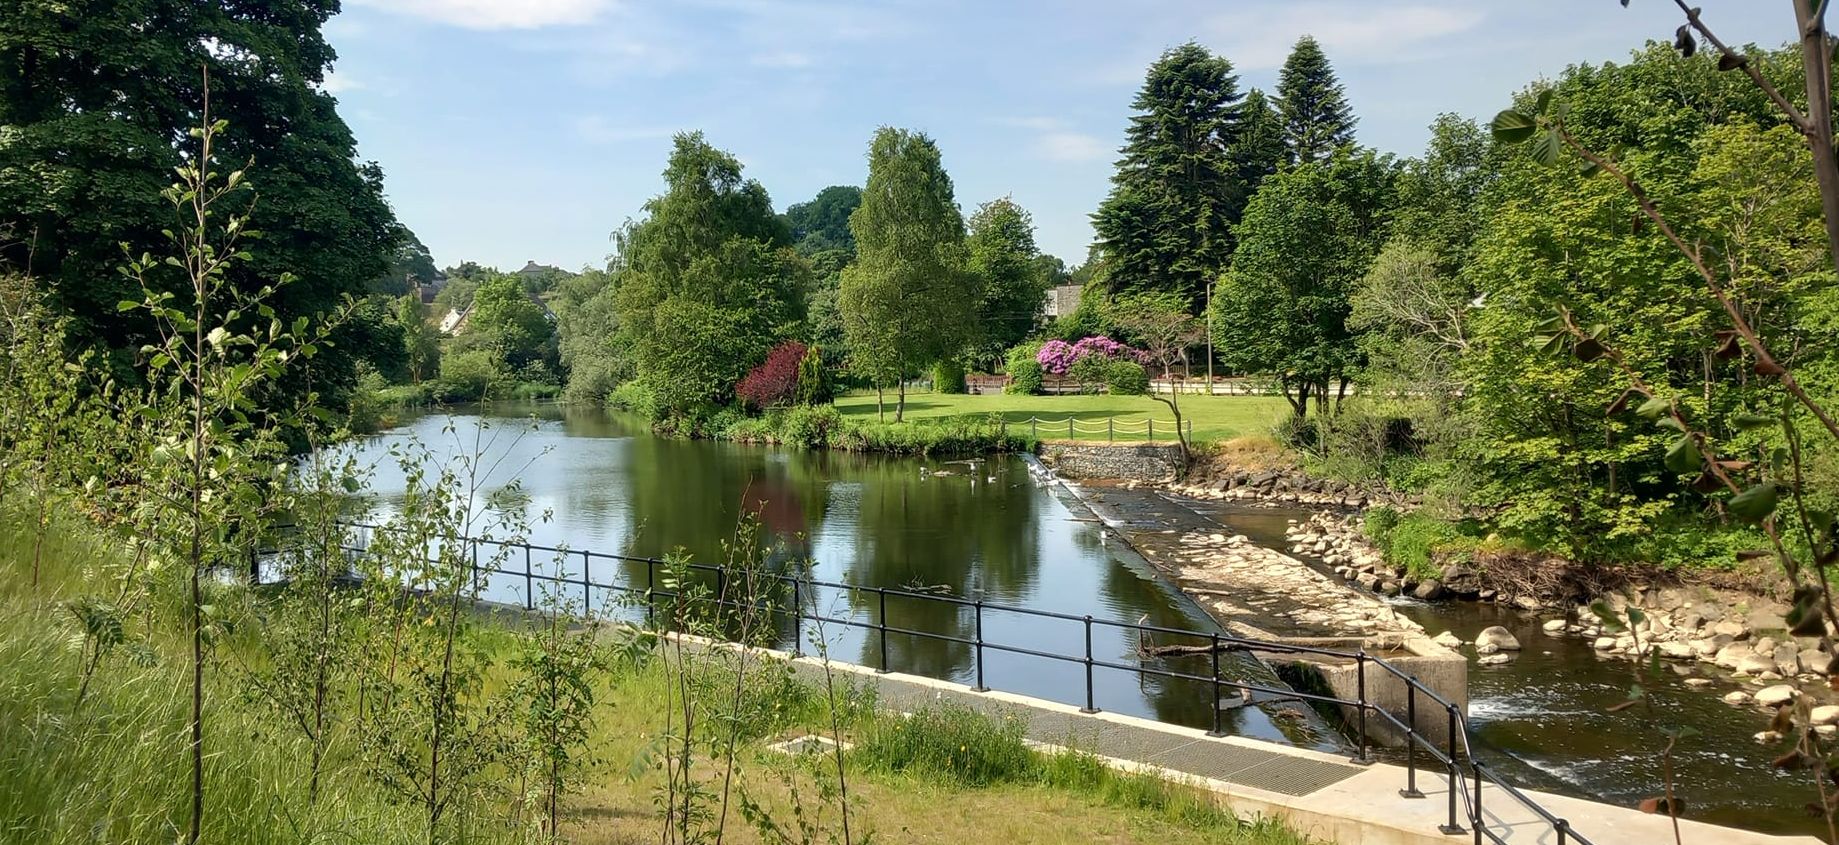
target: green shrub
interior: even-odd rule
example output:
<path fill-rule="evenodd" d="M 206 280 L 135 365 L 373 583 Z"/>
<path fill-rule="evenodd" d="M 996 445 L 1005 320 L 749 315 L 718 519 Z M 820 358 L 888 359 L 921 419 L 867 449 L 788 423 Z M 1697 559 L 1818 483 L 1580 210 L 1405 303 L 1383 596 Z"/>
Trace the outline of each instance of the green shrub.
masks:
<path fill-rule="evenodd" d="M 1150 382 L 1147 370 L 1142 366 L 1132 361 L 1114 360 L 1109 363 L 1105 375 L 1106 390 L 1114 395 L 1148 395 Z"/>
<path fill-rule="evenodd" d="M 607 394 L 606 401 L 609 406 L 638 414 L 647 418 L 655 418 L 656 404 L 655 399 L 651 391 L 635 380 L 623 383 L 614 388 Z"/>
<path fill-rule="evenodd" d="M 1378 506 L 1367 509 L 1363 521 L 1363 529 L 1366 536 L 1374 545 L 1383 548 L 1389 543 L 1392 532 L 1402 518 L 1400 512 L 1390 507 Z"/>
<path fill-rule="evenodd" d="M 964 394 L 966 390 L 965 370 L 961 363 L 955 359 L 948 359 L 938 362 L 933 369 L 933 388 L 935 392 L 943 394 Z"/>
<path fill-rule="evenodd" d="M 439 393 L 442 400 L 452 402 L 479 401 L 492 395 L 494 388 L 507 379 L 508 375 L 497 355 L 485 348 L 476 348 L 444 355 L 441 360 Z"/>
<path fill-rule="evenodd" d="M 831 436 L 842 424 L 841 414 L 834 406 L 825 405 L 815 407 L 803 406 L 795 407 L 775 416 L 778 442 L 810 449 L 825 448 L 830 442 Z"/>
<path fill-rule="evenodd" d="M 910 772 L 961 785 L 976 786 L 1038 779 L 1041 760 L 1025 743 L 1025 724 L 1010 715 L 995 720 L 964 707 L 943 704 L 924 708 L 906 718 L 891 716 L 879 720 L 869 729 L 855 755 L 868 766 L 890 772 Z"/>
<path fill-rule="evenodd" d="M 1035 394 L 1042 391 L 1044 371 L 1036 356 L 1043 345 L 1039 342 L 1030 342 L 1016 345 L 1009 350 L 1006 357 L 1005 369 L 1011 380 L 1004 392 L 1015 394 Z"/>
<path fill-rule="evenodd" d="M 1453 553 L 1473 552 L 1480 540 L 1464 532 L 1459 525 L 1421 513 L 1413 513 L 1399 518 L 1389 532 L 1388 540 L 1384 547 L 1385 556 L 1394 566 L 1402 566 L 1416 578 L 1435 577 L 1442 568 L 1437 562 L 1438 556 Z"/>
<path fill-rule="evenodd" d="M 798 365 L 797 381 L 793 400 L 798 404 L 808 406 L 822 405 L 831 401 L 834 396 L 834 387 L 824 360 L 822 350 L 816 345 L 811 345 Z"/>

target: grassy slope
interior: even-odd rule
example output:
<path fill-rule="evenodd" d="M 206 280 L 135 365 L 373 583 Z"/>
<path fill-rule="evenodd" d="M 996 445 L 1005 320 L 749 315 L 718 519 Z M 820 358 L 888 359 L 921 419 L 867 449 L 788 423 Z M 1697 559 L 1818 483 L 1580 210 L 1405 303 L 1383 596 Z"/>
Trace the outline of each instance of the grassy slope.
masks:
<path fill-rule="evenodd" d="M 170 625 L 155 637 L 152 663 L 135 663 L 118 654 L 104 664 L 81 711 L 73 707 L 77 659 L 66 612 L 58 608 L 116 555 L 80 526 L 54 526 L 46 545 L 43 583 L 30 586 L 31 539 L 18 521 L 0 516 L 0 843 L 170 842 L 180 837 L 187 819 L 189 771 L 183 743 L 187 678 L 182 632 Z M 871 771 L 853 763 L 849 788 L 858 801 L 853 832 L 873 831 L 878 842 L 961 843 L 965 842 L 1296 845 L 1302 840 L 1274 825 L 1238 825 L 1183 790 L 1108 774 L 1070 789 L 1024 781 L 980 788 L 959 787 L 923 774 Z M 214 671 L 208 710 L 209 787 L 205 841 L 213 843 L 400 842 L 426 838 L 416 808 L 393 804 L 362 774 L 347 742 L 334 755 L 318 806 L 306 805 L 304 746 L 266 710 L 237 694 L 233 652 Z M 656 771 L 625 777 L 627 766 L 660 728 L 669 688 L 665 672 L 656 664 L 624 672 L 603 697 L 594 752 L 604 765 L 588 790 L 568 803 L 565 838 L 583 844 L 657 841 Z M 742 788 L 789 823 L 789 782 L 801 783 L 806 802 L 816 801 L 814 781 L 801 765 L 765 751 L 757 741 L 742 750 Z M 729 839 L 740 844 L 762 841 L 740 818 L 738 802 L 730 817 Z M 807 702 L 802 715 L 787 716 L 777 734 L 803 733 L 796 723 L 822 723 Z M 502 831 L 473 830 L 467 842 L 506 841 Z M 503 643 L 505 634 L 487 630 L 486 643 Z"/>
<path fill-rule="evenodd" d="M 1044 423 L 1040 431 L 1042 438 L 1065 437 L 1064 420 L 1069 416 L 1102 424 L 1107 417 L 1117 417 L 1119 425 L 1129 422 L 1132 428 L 1140 431 L 1143 419 L 1152 417 L 1160 423 L 1173 420 L 1167 405 L 1145 396 L 1077 395 L 1036 396 L 999 394 L 979 395 L 908 393 L 906 414 L 909 419 L 963 415 L 999 414 L 1012 423 L 1026 424 L 1031 417 L 1059 421 L 1062 427 L 1056 432 Z M 1185 419 L 1192 419 L 1196 441 L 1216 441 L 1238 436 L 1268 432 L 1289 410 L 1281 396 L 1185 396 L 1179 401 Z M 876 398 L 873 392 L 839 397 L 834 404 L 846 415 L 872 418 L 876 413 Z M 1106 439 L 1106 434 L 1079 433 L 1079 439 Z M 892 393 L 888 398 L 888 419 L 892 419 Z"/>

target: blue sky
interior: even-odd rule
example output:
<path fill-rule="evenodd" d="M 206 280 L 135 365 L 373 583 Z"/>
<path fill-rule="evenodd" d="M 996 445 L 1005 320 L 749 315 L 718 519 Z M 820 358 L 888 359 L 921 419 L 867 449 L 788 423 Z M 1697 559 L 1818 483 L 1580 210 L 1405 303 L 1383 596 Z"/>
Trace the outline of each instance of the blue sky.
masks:
<path fill-rule="evenodd" d="M 1092 236 L 1087 216 L 1102 199 L 1143 70 L 1162 50 L 1192 38 L 1232 60 L 1245 87 L 1274 88 L 1277 69 L 1297 36 L 1313 33 L 1337 68 L 1359 120 L 1359 142 L 1405 156 L 1420 151 L 1434 115 L 1447 111 L 1485 119 L 1506 104 L 1512 92 L 1573 62 L 1619 59 L 1648 38 L 1668 38 L 1681 17 L 1669 0 L 1634 0 L 1626 11 L 1613 0 L 1076 0 L 892 2 L 833 0 L 349 0 L 325 32 L 341 56 L 328 83 L 358 138 L 361 157 L 381 162 L 398 216 L 420 235 L 442 267 L 469 259 L 513 269 L 528 259 L 575 268 L 604 261 L 610 232 L 659 190 L 672 132 L 700 128 L 769 189 L 778 208 L 808 199 L 825 185 L 863 182 L 868 138 L 882 124 L 925 130 L 938 140 L 964 209 L 1006 194 L 1034 213 L 1041 248 L 1077 264 Z M 1696 0 L 1719 35 L 1733 42 L 1781 43 L 1794 31 L 1788 4 L 1740 0 Z"/>

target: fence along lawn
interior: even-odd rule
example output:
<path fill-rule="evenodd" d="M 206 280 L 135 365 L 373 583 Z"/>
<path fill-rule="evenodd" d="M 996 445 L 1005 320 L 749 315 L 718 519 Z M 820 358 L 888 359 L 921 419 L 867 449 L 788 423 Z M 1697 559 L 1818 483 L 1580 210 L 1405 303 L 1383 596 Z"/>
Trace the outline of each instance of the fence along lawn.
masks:
<path fill-rule="evenodd" d="M 1042 438 L 1065 438 L 1064 421 L 1070 416 L 1079 421 L 1078 440 L 1107 440 L 1103 426 L 1105 418 L 1116 417 L 1121 441 L 1126 424 L 1131 431 L 1143 431 L 1142 420 L 1156 419 L 1158 439 L 1168 439 L 1173 432 L 1172 424 L 1164 434 L 1163 424 L 1174 420 L 1167 406 L 1146 396 L 1076 395 L 941 394 L 908 392 L 905 416 L 909 419 L 999 415 L 1013 424 L 1027 425 L 1030 418 L 1039 418 Z M 1268 433 L 1290 410 L 1284 399 L 1277 396 L 1182 396 L 1181 400 L 1184 422 L 1191 420 L 1196 441 L 1218 441 L 1238 436 Z M 871 392 L 840 396 L 834 403 L 845 415 L 875 417 L 877 397 Z M 893 419 L 894 395 L 890 392 L 886 398 L 888 419 Z M 1058 430 L 1048 423 L 1048 419 L 1061 422 Z M 1127 439 L 1143 439 L 1141 433 Z"/>

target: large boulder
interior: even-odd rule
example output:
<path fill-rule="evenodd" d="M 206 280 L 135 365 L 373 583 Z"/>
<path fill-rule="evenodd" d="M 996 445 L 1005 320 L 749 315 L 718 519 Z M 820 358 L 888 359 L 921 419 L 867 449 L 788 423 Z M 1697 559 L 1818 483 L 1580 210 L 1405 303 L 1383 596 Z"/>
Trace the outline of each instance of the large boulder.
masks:
<path fill-rule="evenodd" d="M 1713 658 L 1715 664 L 1726 669 L 1735 670 L 1742 661 L 1752 656 L 1752 651 L 1748 643 L 1734 642 L 1719 650 Z"/>
<path fill-rule="evenodd" d="M 1778 666 L 1772 654 L 1765 655 L 1752 652 L 1738 661 L 1733 670 L 1738 673 L 1759 676 L 1777 673 Z"/>
<path fill-rule="evenodd" d="M 1831 725 L 1839 723 L 1839 705 L 1822 705 L 1812 708 L 1809 718 L 1810 723 L 1816 726 Z"/>
<path fill-rule="evenodd" d="M 1778 684 L 1761 689 L 1754 694 L 1755 703 L 1765 707 L 1778 707 L 1793 702 L 1797 694 L 1796 688 L 1790 684 Z"/>
<path fill-rule="evenodd" d="M 1413 596 L 1421 600 L 1432 601 L 1443 598 L 1447 593 L 1441 582 L 1436 579 L 1428 579 L 1419 583 L 1412 592 Z"/>
<path fill-rule="evenodd" d="M 1492 626 L 1482 630 L 1475 641 L 1478 648 L 1488 644 L 1498 651 L 1518 651 L 1523 647 L 1513 634 L 1502 626 Z"/>

